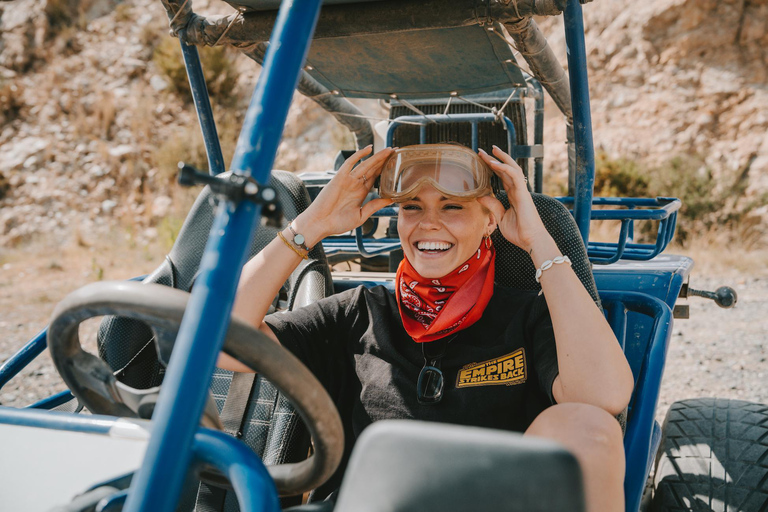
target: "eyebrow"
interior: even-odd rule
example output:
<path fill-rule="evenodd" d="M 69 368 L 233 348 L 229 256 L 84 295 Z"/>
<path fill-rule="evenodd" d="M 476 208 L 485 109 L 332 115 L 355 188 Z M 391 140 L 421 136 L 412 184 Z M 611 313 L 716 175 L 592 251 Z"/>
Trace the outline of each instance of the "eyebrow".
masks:
<path fill-rule="evenodd" d="M 457 198 L 453 198 L 445 196 L 441 196 L 439 200 L 442 201 L 457 200 Z M 423 201 L 419 196 L 415 196 L 410 200 L 415 201 Z"/>

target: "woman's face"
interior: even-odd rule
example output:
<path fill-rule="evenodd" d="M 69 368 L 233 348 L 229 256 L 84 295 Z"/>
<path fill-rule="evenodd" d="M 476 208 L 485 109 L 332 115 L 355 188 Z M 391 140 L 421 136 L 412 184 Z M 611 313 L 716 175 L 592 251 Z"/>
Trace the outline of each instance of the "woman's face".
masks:
<path fill-rule="evenodd" d="M 399 203 L 398 230 L 404 254 L 417 272 L 424 278 L 439 278 L 445 276 L 465 262 L 478 249 L 484 235 L 491 233 L 496 227 L 493 216 L 483 208 L 477 200 L 460 200 L 445 196 L 431 185 L 423 185 L 413 199 Z"/>

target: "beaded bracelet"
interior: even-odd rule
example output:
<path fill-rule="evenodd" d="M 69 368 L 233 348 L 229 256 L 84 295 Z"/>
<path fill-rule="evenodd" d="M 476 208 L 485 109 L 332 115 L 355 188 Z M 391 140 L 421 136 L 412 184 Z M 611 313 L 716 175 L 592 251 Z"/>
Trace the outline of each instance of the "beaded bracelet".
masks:
<path fill-rule="evenodd" d="M 555 264 L 559 264 L 566 263 L 571 266 L 571 259 L 567 256 L 558 256 L 551 260 L 544 261 L 540 268 L 536 270 L 535 278 L 537 283 L 540 283 L 540 279 L 544 271 L 548 270 Z"/>
<path fill-rule="evenodd" d="M 298 247 L 293 244 L 285 238 L 281 231 L 278 231 L 277 234 L 278 236 L 284 243 L 287 246 L 303 259 L 306 260 L 308 259 L 308 255 L 301 252 Z"/>

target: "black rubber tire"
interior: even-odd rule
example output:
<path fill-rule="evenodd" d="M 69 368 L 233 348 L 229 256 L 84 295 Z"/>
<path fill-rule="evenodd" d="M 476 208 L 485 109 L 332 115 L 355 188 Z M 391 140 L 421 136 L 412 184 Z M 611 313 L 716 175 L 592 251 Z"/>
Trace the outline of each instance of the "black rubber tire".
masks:
<path fill-rule="evenodd" d="M 721 512 L 768 512 L 768 405 L 737 400 L 702 398 L 675 402 L 668 412 L 664 422 L 662 440 L 656 460 L 652 512 L 712 511 Z"/>

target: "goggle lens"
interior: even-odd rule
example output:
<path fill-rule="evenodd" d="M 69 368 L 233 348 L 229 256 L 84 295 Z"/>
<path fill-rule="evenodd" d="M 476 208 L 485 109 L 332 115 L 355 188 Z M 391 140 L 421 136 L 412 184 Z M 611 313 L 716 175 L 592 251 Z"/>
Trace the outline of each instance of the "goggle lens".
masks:
<path fill-rule="evenodd" d="M 413 198 L 424 184 L 430 184 L 448 197 L 470 198 L 479 197 L 491 193 L 491 177 L 492 173 L 478 155 L 468 148 L 450 144 L 433 144 L 412 146 L 400 148 L 385 162 L 380 178 L 379 193 L 381 197 L 401 201 Z"/>
<path fill-rule="evenodd" d="M 413 165 L 401 171 L 397 179 L 395 189 L 399 193 L 404 193 L 424 182 L 431 181 L 444 189 L 460 193 L 465 193 L 477 189 L 479 184 L 471 172 L 465 168 L 452 164 L 441 164 L 438 159 L 437 163 L 431 164 L 426 163 Z"/>

